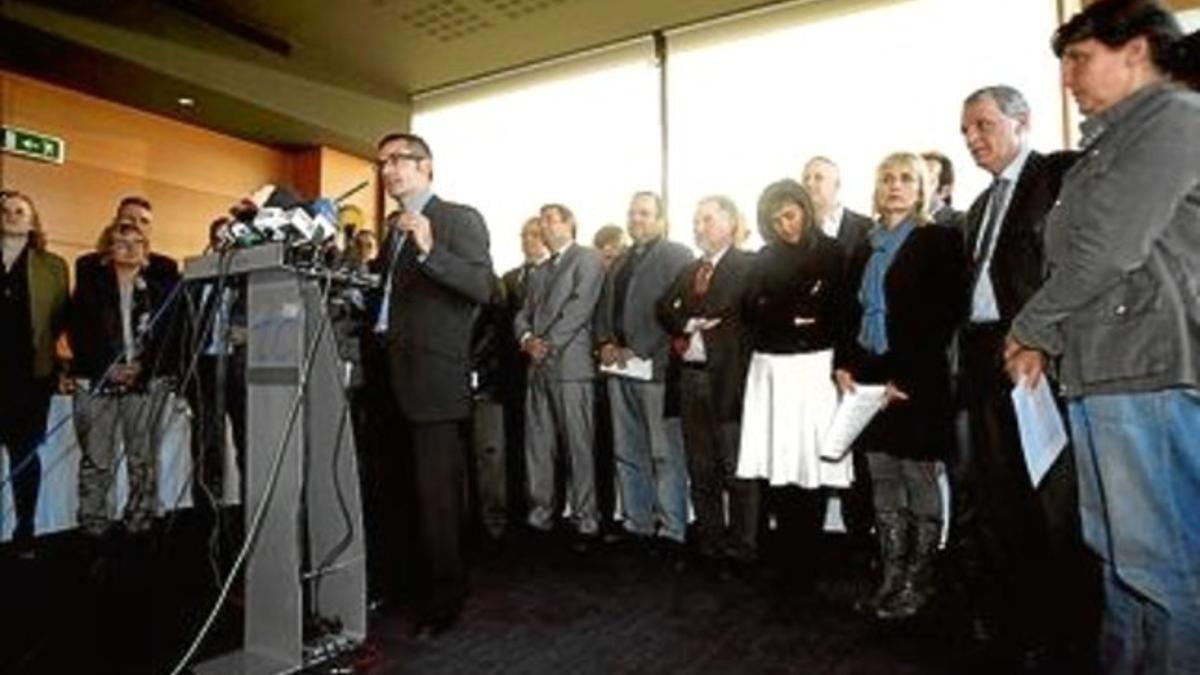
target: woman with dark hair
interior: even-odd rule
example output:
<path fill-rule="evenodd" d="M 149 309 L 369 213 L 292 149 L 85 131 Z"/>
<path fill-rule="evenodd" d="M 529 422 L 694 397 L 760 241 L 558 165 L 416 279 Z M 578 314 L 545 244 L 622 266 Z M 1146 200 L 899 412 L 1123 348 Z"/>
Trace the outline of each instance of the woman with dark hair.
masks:
<path fill-rule="evenodd" d="M 55 345 L 65 327 L 68 293 L 67 267 L 63 259 L 47 251 L 39 217 L 29 196 L 14 192 L 5 195 L 2 204 L 2 267 L 0 271 L 0 381 L 0 442 L 8 449 L 17 519 L 13 539 L 22 557 L 32 557 L 35 512 L 40 484 L 41 467 L 36 451 L 45 431 L 51 395 L 54 389 L 58 367 Z"/>
<path fill-rule="evenodd" d="M 850 458 L 831 463 L 821 458 L 819 445 L 836 409 L 837 393 L 831 378 L 835 342 L 844 325 L 843 254 L 840 244 L 822 232 L 808 191 L 791 179 L 768 185 L 758 201 L 758 227 L 765 244 L 756 258 L 743 310 L 751 337 L 752 351 L 746 383 L 737 472 L 738 478 L 765 479 L 773 489 L 767 495 L 768 507 L 775 511 L 781 545 L 778 563 L 790 573 L 799 573 L 789 581 L 810 582 L 815 560 L 814 546 L 822 528 L 825 502 L 822 486 L 848 487 L 854 475 Z"/>
<path fill-rule="evenodd" d="M 1200 91 L 1200 29 L 1183 37 L 1172 45 L 1170 51 L 1170 72 L 1173 79 L 1194 90 Z"/>
<path fill-rule="evenodd" d="M 915 153 L 895 153 L 885 158 L 877 170 L 874 205 L 877 223 L 869 235 L 869 246 L 859 250 L 849 264 L 852 322 L 837 350 L 836 382 L 843 392 L 853 391 L 857 382 L 885 385 L 887 405 L 858 439 L 867 452 L 883 573 L 878 590 L 862 607 L 884 619 L 912 617 L 925 607 L 933 593 L 933 558 L 941 533 L 941 507 L 936 464 L 947 457 L 953 446 L 952 421 L 953 415 L 947 350 L 954 329 L 965 310 L 967 281 L 960 234 L 955 228 L 929 227 L 929 180 L 926 163 Z"/>

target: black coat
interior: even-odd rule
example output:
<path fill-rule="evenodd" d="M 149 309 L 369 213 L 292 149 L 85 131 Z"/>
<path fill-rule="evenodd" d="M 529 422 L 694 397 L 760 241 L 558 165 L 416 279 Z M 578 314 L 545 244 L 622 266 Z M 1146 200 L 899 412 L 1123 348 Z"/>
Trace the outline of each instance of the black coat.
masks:
<path fill-rule="evenodd" d="M 847 303 L 844 280 L 845 260 L 842 247 L 837 241 L 814 229 L 796 245 L 773 241 L 763 248 L 758 255 L 743 310 L 751 327 L 752 347 L 755 352 L 790 354 L 826 350 L 834 347 L 845 328 L 847 316 Z"/>
<path fill-rule="evenodd" d="M 742 308 L 754 266 L 755 254 L 732 248 L 725 253 L 712 273 L 708 291 L 702 301 L 692 293 L 693 278 L 702 261 L 694 261 L 683 270 L 657 304 L 657 315 L 669 334 L 676 338 L 683 337 L 688 320 L 695 317 L 721 318 L 721 324 L 702 332 L 706 358 L 705 370 L 709 374 L 714 405 L 721 422 L 733 422 L 741 420 L 742 402 L 751 345 L 749 330 L 742 315 Z"/>
<path fill-rule="evenodd" d="M 416 244 L 406 240 L 395 261 L 388 315 L 387 350 L 393 392 L 401 411 L 409 421 L 417 423 L 447 422 L 469 418 L 471 408 L 470 370 L 473 327 L 481 305 L 489 303 L 492 287 L 492 275 L 488 233 L 482 216 L 472 207 L 446 202 L 433 195 L 421 213 L 431 221 L 434 243 L 426 259 L 421 262 Z M 385 273 L 391 261 L 394 231 L 385 238 L 376 270 Z"/>
<path fill-rule="evenodd" d="M 1073 152 L 1061 152 L 1045 155 L 1031 151 L 1014 187 L 994 249 L 989 271 L 1001 322 L 1005 330 L 1024 304 L 1042 285 L 1046 277 L 1044 254 L 1044 216 L 1054 204 L 1064 174 L 1077 157 Z M 965 255 L 969 265 L 969 279 L 975 279 L 973 259 L 981 232 L 990 192 L 986 190 L 973 202 L 966 215 Z"/>
<path fill-rule="evenodd" d="M 74 375 L 98 382 L 123 353 L 124 344 L 117 277 L 111 265 L 103 264 L 76 281 L 68 332 L 73 357 L 71 370 Z M 141 334 L 137 360 L 142 369 L 138 385 L 144 385 L 152 376 L 178 375 L 181 320 L 184 315 L 180 310 L 184 303 L 176 302 L 172 293 L 179 280 L 178 275 L 143 273 L 135 285 L 131 318 L 135 339 Z M 170 300 L 173 306 L 163 307 Z"/>
<path fill-rule="evenodd" d="M 962 254 L 962 237 L 957 230 L 935 226 L 916 227 L 896 254 L 883 282 L 887 309 L 886 327 L 889 349 L 884 355 L 872 355 L 857 342 L 863 313 L 858 294 L 871 250 L 868 246 L 859 250 L 850 265 L 849 305 L 853 312 L 834 359 L 836 367 L 849 371 L 858 382 L 873 384 L 893 383 L 911 399 L 892 403 L 870 426 L 862 439 L 868 449 L 884 451 L 899 457 L 917 459 L 943 459 L 953 451 L 953 405 L 947 348 L 966 307 L 966 269 Z"/>

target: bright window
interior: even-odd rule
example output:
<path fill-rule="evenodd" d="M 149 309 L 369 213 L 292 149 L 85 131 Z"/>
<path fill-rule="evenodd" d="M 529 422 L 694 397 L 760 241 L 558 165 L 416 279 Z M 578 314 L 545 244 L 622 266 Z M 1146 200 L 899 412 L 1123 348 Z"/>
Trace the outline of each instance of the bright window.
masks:
<path fill-rule="evenodd" d="M 629 197 L 638 190 L 659 190 L 661 185 L 659 79 L 649 39 L 635 44 L 553 66 L 516 74 L 466 89 L 417 99 L 412 127 L 430 143 L 435 157 L 435 189 L 442 197 L 476 206 L 490 225 L 492 255 L 498 274 L 521 263 L 519 229 L 546 202 L 562 202 L 576 214 L 579 242 L 590 245 L 593 233 L 607 222 L 624 226 Z"/>
<path fill-rule="evenodd" d="M 958 178 L 953 204 L 964 209 L 989 180 L 972 163 L 959 133 L 962 98 L 980 86 L 1003 83 L 1019 88 L 1029 100 L 1034 114 L 1032 147 L 1047 150 L 1062 148 L 1062 107 L 1057 64 L 1048 44 L 1057 20 L 1055 1 L 1043 0 L 909 0 L 896 2 L 821 2 L 761 14 L 668 35 L 669 212 L 676 221 L 689 220 L 697 199 L 716 191 L 733 197 L 746 214 L 752 231 L 756 198 L 767 184 L 783 177 L 799 178 L 803 164 L 810 155 L 827 155 L 842 167 L 842 202 L 851 208 L 869 214 L 875 165 L 893 150 L 941 150 L 953 160 Z"/>

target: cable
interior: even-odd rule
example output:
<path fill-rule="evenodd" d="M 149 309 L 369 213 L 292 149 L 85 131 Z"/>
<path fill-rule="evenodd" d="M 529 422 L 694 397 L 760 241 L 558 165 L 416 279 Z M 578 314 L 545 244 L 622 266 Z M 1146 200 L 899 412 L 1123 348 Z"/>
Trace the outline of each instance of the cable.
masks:
<path fill-rule="evenodd" d="M 318 349 L 324 337 L 329 322 L 321 322 L 300 372 L 300 377 L 284 431 L 274 455 L 266 489 L 257 507 L 242 546 L 210 612 L 188 649 L 171 671 L 171 675 L 180 675 L 194 657 L 200 646 L 212 627 L 230 593 L 238 571 L 243 565 L 261 530 L 269 504 L 273 498 L 283 464 L 284 459 L 300 408 L 304 401 L 308 382 Z M 322 307 L 327 299 L 327 292 L 321 298 Z"/>

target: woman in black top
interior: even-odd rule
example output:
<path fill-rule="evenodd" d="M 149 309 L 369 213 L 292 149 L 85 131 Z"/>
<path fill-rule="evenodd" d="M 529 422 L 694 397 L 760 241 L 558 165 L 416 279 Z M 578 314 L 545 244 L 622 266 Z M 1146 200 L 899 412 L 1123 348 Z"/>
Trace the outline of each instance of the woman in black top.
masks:
<path fill-rule="evenodd" d="M 967 281 L 960 233 L 954 228 L 928 227 L 929 179 L 925 162 L 914 153 L 894 153 L 883 160 L 876 174 L 875 209 L 878 220 L 870 235 L 869 246 L 859 250 L 849 265 L 852 323 L 838 347 L 836 377 L 841 391 L 852 391 L 858 382 L 884 385 L 887 404 L 858 441 L 867 450 L 884 571 L 882 585 L 864 607 L 881 618 L 905 618 L 915 614 L 926 605 L 932 593 L 932 559 L 941 533 L 941 507 L 936 464 L 948 456 L 953 444 L 948 345 L 954 329 L 965 311 Z"/>
<path fill-rule="evenodd" d="M 828 486 L 848 487 L 854 475 L 850 458 L 830 463 L 821 457 L 821 443 L 837 404 L 837 393 L 832 380 L 833 348 L 844 323 L 843 254 L 839 243 L 821 232 L 809 194 L 796 181 L 782 180 L 767 187 L 758 201 L 758 226 L 766 245 L 756 258 L 744 310 L 751 337 L 752 354 L 747 378 L 737 476 L 764 479 L 775 489 L 768 493 L 768 508 L 775 511 L 783 544 L 781 564 L 790 571 L 800 571 L 800 579 L 806 582 L 814 557 L 812 549 L 821 530 L 825 501 L 819 487 Z"/>

